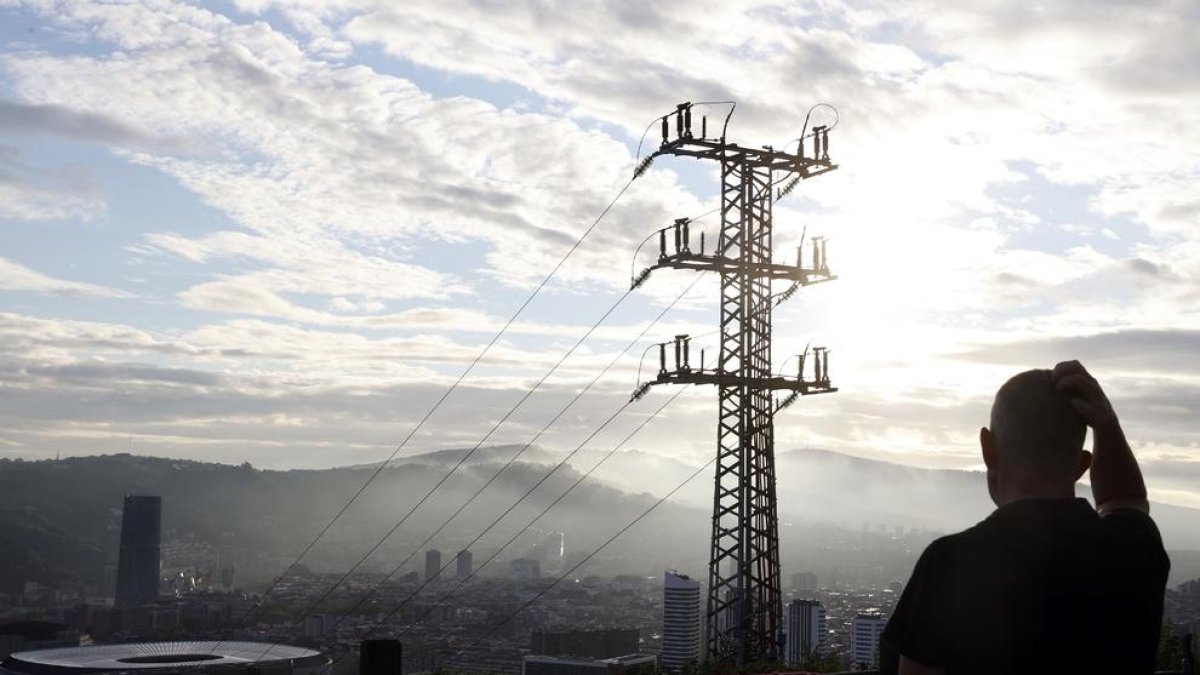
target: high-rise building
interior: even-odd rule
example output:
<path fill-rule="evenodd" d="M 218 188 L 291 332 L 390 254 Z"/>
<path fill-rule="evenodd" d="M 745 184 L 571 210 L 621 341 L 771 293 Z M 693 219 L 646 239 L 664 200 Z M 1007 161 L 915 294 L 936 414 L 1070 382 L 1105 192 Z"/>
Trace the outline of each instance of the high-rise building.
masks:
<path fill-rule="evenodd" d="M 811 657 L 824 651 L 827 632 L 827 623 L 825 609 L 818 600 L 798 599 L 790 602 L 787 607 L 786 618 L 786 659 L 789 666 L 804 666 Z"/>
<path fill-rule="evenodd" d="M 161 507 L 161 496 L 125 495 L 123 508 L 115 602 L 118 607 L 137 606 L 155 601 L 158 596 L 160 573 Z"/>
<path fill-rule="evenodd" d="M 851 655 L 852 665 L 857 668 L 870 668 L 877 665 L 880 637 L 887 623 L 886 617 L 878 614 L 859 614 L 852 620 L 851 633 Z"/>
<path fill-rule="evenodd" d="M 468 550 L 464 549 L 459 551 L 456 556 L 456 576 L 460 579 L 465 579 L 471 576 L 473 569 L 473 554 Z"/>
<path fill-rule="evenodd" d="M 429 549 L 425 555 L 425 580 L 430 581 L 438 577 L 442 566 L 440 550 L 434 549 Z"/>
<path fill-rule="evenodd" d="M 720 633 L 727 633 L 736 629 L 742 620 L 742 607 L 739 594 L 737 589 L 727 589 L 725 593 L 726 606 L 718 616 L 718 623 L 717 628 Z"/>
<path fill-rule="evenodd" d="M 664 670 L 679 671 L 688 663 L 700 659 L 700 582 L 677 572 L 666 571 L 664 575 L 664 613 L 662 639 L 661 665 Z"/>

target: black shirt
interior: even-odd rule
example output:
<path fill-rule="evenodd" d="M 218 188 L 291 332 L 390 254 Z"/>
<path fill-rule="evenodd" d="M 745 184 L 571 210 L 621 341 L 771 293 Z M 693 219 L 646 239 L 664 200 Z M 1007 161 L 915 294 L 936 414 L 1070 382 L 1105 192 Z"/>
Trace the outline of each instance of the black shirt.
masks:
<path fill-rule="evenodd" d="M 896 673 L 899 654 L 928 665 L 945 667 L 947 674 L 1034 673 L 1061 675 L 1072 673 L 1133 675 L 1152 672 L 1159 633 L 1169 564 L 1158 530 L 1148 515 L 1134 510 L 1119 511 L 1101 518 L 1084 498 L 1022 500 L 1003 506 L 972 528 L 934 541 L 922 554 L 881 638 L 882 671 Z"/>

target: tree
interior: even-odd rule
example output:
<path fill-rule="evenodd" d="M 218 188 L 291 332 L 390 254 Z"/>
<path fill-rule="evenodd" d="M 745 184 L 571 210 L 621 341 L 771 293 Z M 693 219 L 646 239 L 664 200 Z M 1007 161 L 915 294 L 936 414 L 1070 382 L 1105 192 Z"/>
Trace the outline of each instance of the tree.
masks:
<path fill-rule="evenodd" d="M 1161 671 L 1166 670 L 1173 671 L 1181 669 L 1184 656 L 1184 643 L 1169 623 L 1163 623 L 1157 652 L 1155 669 Z"/>

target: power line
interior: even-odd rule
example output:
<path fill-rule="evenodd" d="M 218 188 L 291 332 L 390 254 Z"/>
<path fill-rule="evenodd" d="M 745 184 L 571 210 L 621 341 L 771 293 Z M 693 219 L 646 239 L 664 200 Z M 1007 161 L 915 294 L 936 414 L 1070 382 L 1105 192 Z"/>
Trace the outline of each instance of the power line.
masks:
<path fill-rule="evenodd" d="M 495 552 L 466 577 L 460 580 L 456 586 L 440 596 L 426 613 L 416 620 L 419 621 L 429 614 L 434 608 L 460 589 L 481 570 L 495 560 L 498 556 L 572 492 L 612 457 L 646 426 L 657 417 L 680 396 L 688 390 L 682 388 L 678 390 L 611 449 L 586 472 L 579 477 L 576 481 L 544 508 Z M 361 637 L 364 639 L 385 624 L 428 584 L 427 580 L 384 617 L 371 626 Z M 585 440 L 570 454 L 573 455 L 589 441 L 595 434 L 595 432 Z M 613 419 L 630 404 L 626 402 L 609 420 Z M 484 535 L 487 529 L 468 544 L 468 549 Z M 510 512 L 511 508 L 500 517 L 497 522 Z M 593 556 L 589 556 L 582 562 L 585 562 Z M 668 497 L 680 488 L 676 488 Z M 445 570 L 448 564 L 441 569 Z"/>
<path fill-rule="evenodd" d="M 504 519 L 522 502 L 564 465 L 588 443 L 630 406 L 633 402 L 627 401 L 615 411 L 594 431 L 586 438 L 565 458 L 556 465 L 522 495 L 517 501 L 512 504 L 481 532 L 466 545 L 467 550 L 476 543 Z M 560 496 L 537 517 L 523 528 L 482 564 L 476 569 L 482 569 L 527 530 L 554 505 L 558 503 L 574 486 Z M 422 589 L 430 583 L 431 578 L 420 585 L 384 618 L 381 623 L 385 622 L 393 616 L 411 600 L 419 594 Z M 651 415 L 605 457 L 606 459 L 640 430 L 665 407 L 665 405 Z M 439 574 L 450 566 L 448 562 L 439 570 Z M 369 634 L 378 626 L 373 626 L 364 636 Z M 358 603 L 348 614 L 363 604 Z M 603 460 L 591 470 L 598 469 Z M 674 397 L 667 402 L 673 401 Z"/>
<path fill-rule="evenodd" d="M 669 492 L 660 498 L 632 521 L 610 537 L 581 561 L 558 577 L 552 582 L 474 641 L 465 650 L 460 650 L 460 654 L 477 645 L 509 621 L 542 597 L 559 583 L 568 577 L 598 554 L 605 548 L 639 522 L 691 481 L 715 463 L 718 458 L 714 457 L 688 476 Z"/>
<path fill-rule="evenodd" d="M 584 387 L 563 407 L 517 452 L 432 533 L 370 590 L 350 609 L 346 611 L 334 626 L 335 629 L 346 616 L 351 614 L 366 602 L 397 572 L 401 569 L 468 506 L 472 503 L 531 446 L 608 373 L 625 354 L 635 345 L 672 309 L 693 289 L 699 278 L 690 284 L 669 304 L 665 307 Z M 484 536 L 556 471 L 563 466 L 588 442 L 598 434 L 629 406 L 631 402 L 626 402 L 571 452 L 547 473 L 532 487 L 468 544 L 468 548 Z M 400 526 L 399 522 L 348 572 L 335 585 L 308 608 L 296 622 L 301 621 L 318 607 L 337 586 L 344 582 L 351 572 L 382 544 Z M 596 323 L 596 327 L 615 309 L 615 305 Z M 428 578 L 413 594 L 419 593 L 429 581 Z M 449 561 L 438 570 L 439 574 L 451 565 Z M 486 435 L 476 446 L 481 445 L 487 439 Z M 627 291 L 620 300 L 628 296 Z"/>
<path fill-rule="evenodd" d="M 506 422 L 592 334 L 631 293 L 627 291 L 615 302 L 561 358 L 529 389 L 525 393 L 451 469 L 434 485 L 365 553 L 330 587 L 296 619 L 295 623 L 299 623 L 320 605 L 372 555 L 482 446 L 500 426 Z M 465 502 L 451 517 L 455 517 L 481 493 L 491 482 L 490 480 Z M 414 551 L 400 565 L 407 563 L 415 555 Z M 435 534 L 447 525 L 449 520 L 440 527 Z"/>
<path fill-rule="evenodd" d="M 268 587 L 260 597 L 258 603 L 252 605 L 230 630 L 236 630 L 245 622 L 295 566 L 302 560 L 375 480 L 418 431 L 460 385 L 549 282 L 620 199 L 636 179 L 636 175 L 631 177 L 555 265 L 466 368 L 382 463 L 375 470 L 347 502 L 304 548 L 300 553 Z"/>
<path fill-rule="evenodd" d="M 491 556 L 481 564 L 467 577 L 461 580 L 459 584 L 446 593 L 440 596 L 434 603 L 434 607 L 452 595 L 480 570 L 492 562 L 505 550 L 563 499 L 611 458 L 621 448 L 647 425 L 675 401 L 686 389 L 681 388 L 670 397 L 666 401 L 597 462 L 519 531 L 506 542 Z M 427 612 L 416 620 L 420 621 L 432 611 L 432 606 Z M 387 618 L 391 616 L 401 608 L 397 607 Z M 408 601 L 412 596 L 403 601 Z"/>

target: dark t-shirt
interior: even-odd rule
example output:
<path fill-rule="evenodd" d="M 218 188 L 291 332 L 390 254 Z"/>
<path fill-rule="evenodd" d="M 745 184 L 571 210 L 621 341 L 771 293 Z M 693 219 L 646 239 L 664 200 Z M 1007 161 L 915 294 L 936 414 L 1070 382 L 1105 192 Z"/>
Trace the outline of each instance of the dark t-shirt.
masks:
<path fill-rule="evenodd" d="M 881 638 L 882 671 L 895 673 L 900 653 L 923 664 L 945 667 L 947 674 L 1028 673 L 1063 675 L 1071 673 L 1135 675 L 1152 672 L 1162 616 L 1164 591 L 1169 564 L 1158 530 L 1148 515 L 1134 510 L 1119 511 L 1101 518 L 1085 499 L 1022 500 L 1005 505 L 971 529 L 935 540 L 922 554 Z"/>

